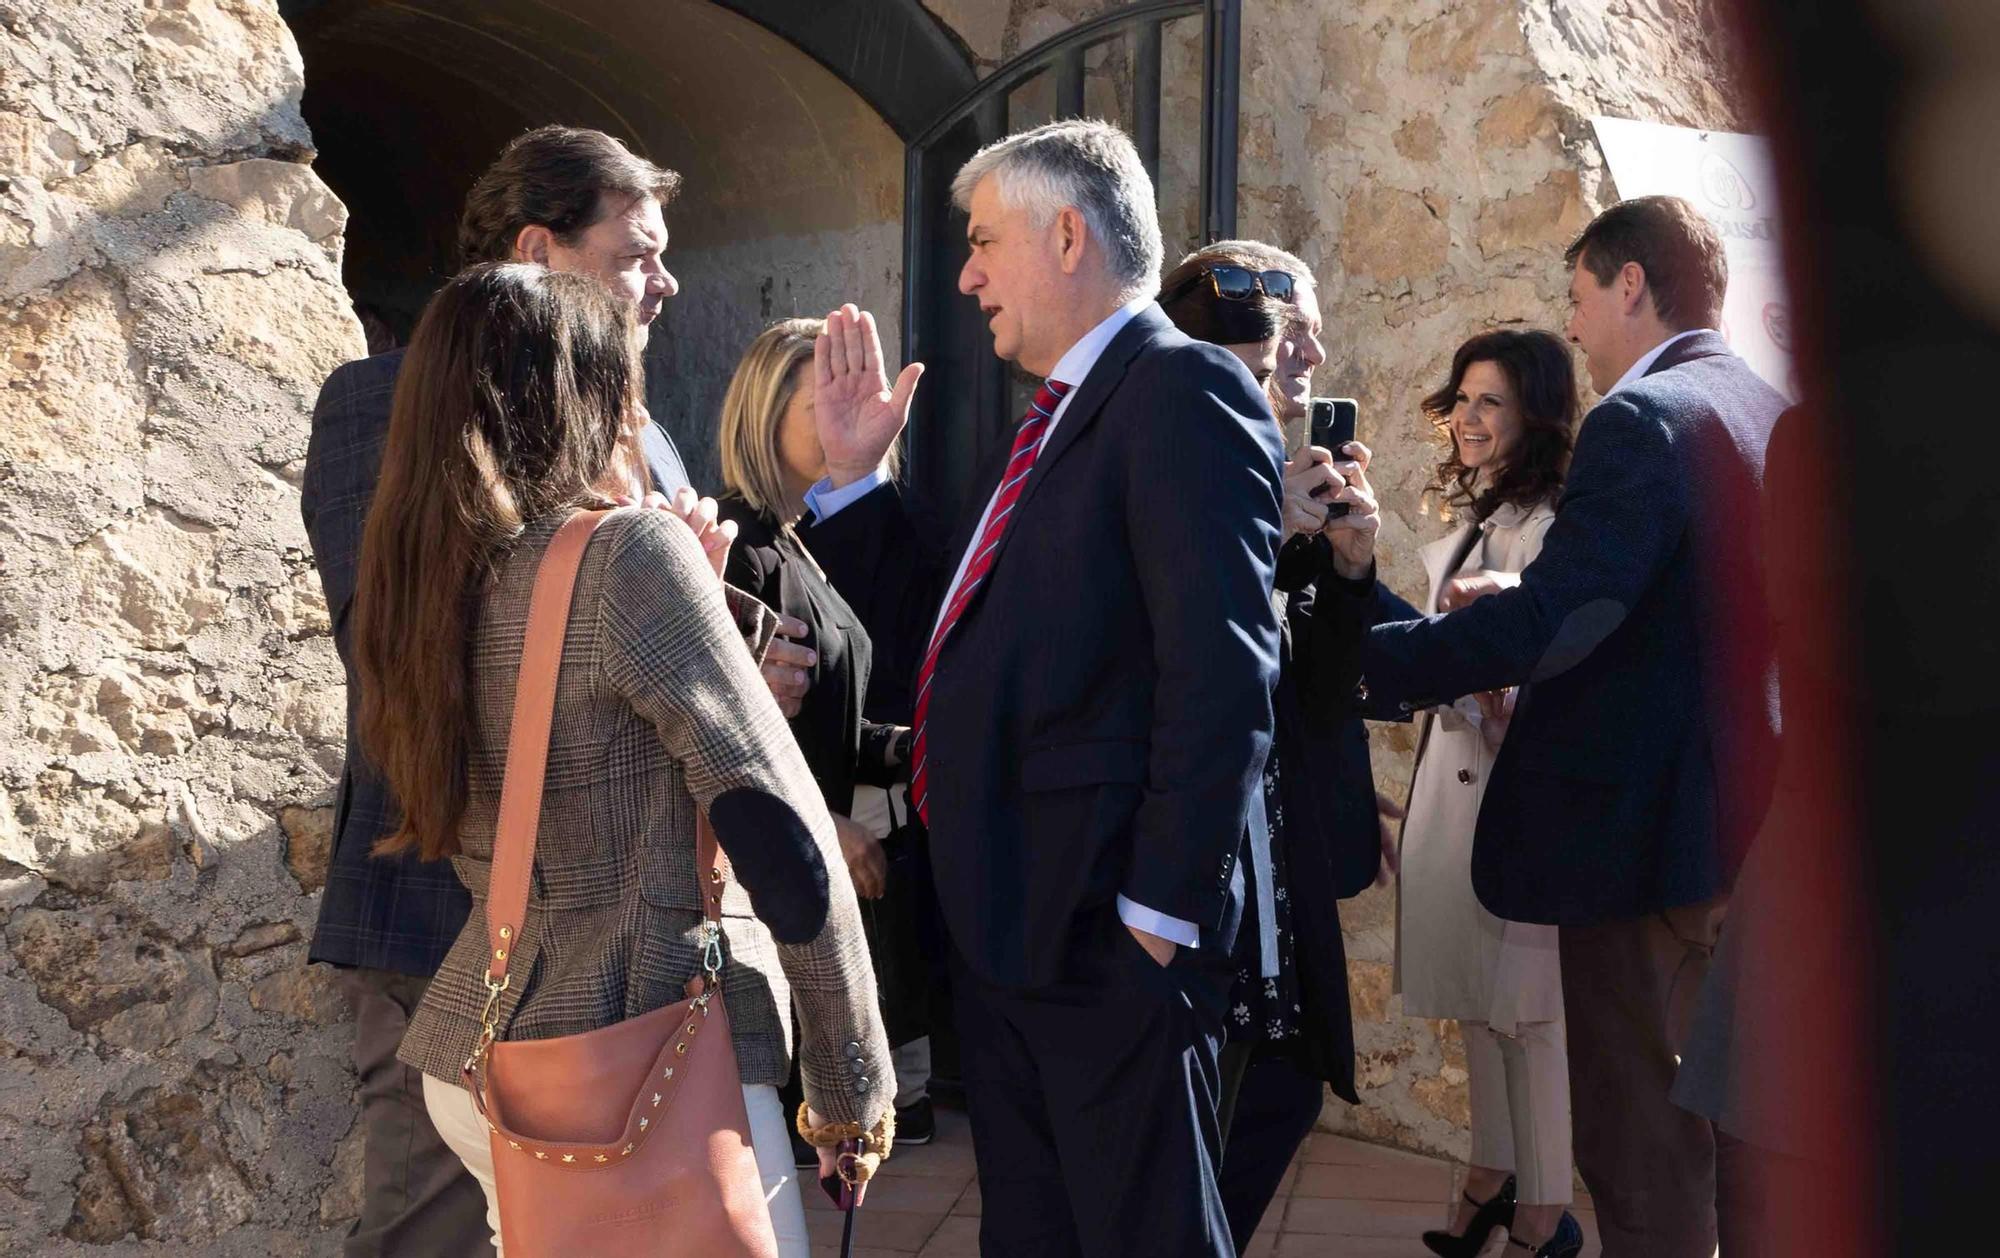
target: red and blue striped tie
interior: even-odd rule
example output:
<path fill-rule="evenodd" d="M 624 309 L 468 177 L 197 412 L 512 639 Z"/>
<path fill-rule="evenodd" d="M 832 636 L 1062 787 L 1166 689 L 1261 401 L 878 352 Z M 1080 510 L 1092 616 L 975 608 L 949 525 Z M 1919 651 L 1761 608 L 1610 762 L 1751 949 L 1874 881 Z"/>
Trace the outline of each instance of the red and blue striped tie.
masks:
<path fill-rule="evenodd" d="M 992 566 L 995 553 L 1060 402 L 1071 386 L 1051 378 L 1042 384 L 1020 426 L 1007 465 L 985 523 L 973 547 L 963 575 L 935 629 L 919 671 L 915 705 L 910 800 L 928 825 L 926 728 L 932 678 L 941 647 Z"/>

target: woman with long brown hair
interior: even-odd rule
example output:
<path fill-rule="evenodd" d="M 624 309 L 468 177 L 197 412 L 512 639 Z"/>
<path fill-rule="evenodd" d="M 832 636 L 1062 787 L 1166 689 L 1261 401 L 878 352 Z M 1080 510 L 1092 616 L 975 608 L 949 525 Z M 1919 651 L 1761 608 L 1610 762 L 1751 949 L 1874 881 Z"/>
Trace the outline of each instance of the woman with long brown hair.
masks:
<path fill-rule="evenodd" d="M 1406 1015 L 1460 1020 L 1465 1045 L 1472 1115 L 1472 1147 L 1464 1194 L 1452 1228 L 1423 1236 L 1433 1253 L 1472 1256 L 1503 1225 L 1514 1248 L 1564 1258 L 1581 1248 L 1581 1232 L 1563 1207 L 1571 1200 L 1572 1172 L 1566 1045 L 1556 927 L 1499 920 L 1477 901 L 1470 878 L 1474 828 L 1485 786 L 1512 712 L 1512 693 L 1467 698 L 1426 715 L 1401 844 L 1396 981 Z M 1465 514 L 1459 529 L 1419 551 L 1429 577 L 1427 614 L 1460 606 L 1457 584 L 1462 575 L 1510 586 L 1534 559 L 1553 520 L 1580 412 L 1570 348 L 1547 331 L 1502 329 L 1476 335 L 1457 348 L 1445 383 L 1420 405 L 1447 445 L 1433 482 L 1448 506 Z"/>
<path fill-rule="evenodd" d="M 822 1136 L 870 1132 L 870 1156 L 887 1151 L 893 1082 L 854 896 L 845 878 L 827 877 L 841 858 L 821 795 L 756 667 L 776 617 L 725 586 L 693 531 L 665 510 L 614 510 L 587 544 L 576 581 L 556 688 L 530 895 L 496 1013 L 501 1038 L 511 1041 L 582 1035 L 678 1002 L 703 964 L 696 853 L 698 811 L 706 814 L 733 871 L 720 905 L 725 949 L 720 971 L 757 1164 L 782 1254 L 806 1253 L 804 1223 L 776 1088 L 789 1069 L 791 1010 L 799 1010 L 806 1093 Z M 481 1038 L 488 962 L 487 905 L 502 784 L 531 590 L 555 531 L 578 510 L 605 508 L 633 487 L 626 458 L 641 378 L 631 320 L 592 279 L 519 264 L 488 264 L 461 273 L 434 297 L 411 338 L 356 574 L 354 648 L 363 685 L 362 742 L 404 806 L 401 828 L 383 846 L 450 860 L 474 899 L 471 917 L 412 1017 L 399 1056 L 422 1072 L 432 1121 L 486 1190 L 496 1249 L 502 1242 L 488 1128 L 459 1079 Z"/>

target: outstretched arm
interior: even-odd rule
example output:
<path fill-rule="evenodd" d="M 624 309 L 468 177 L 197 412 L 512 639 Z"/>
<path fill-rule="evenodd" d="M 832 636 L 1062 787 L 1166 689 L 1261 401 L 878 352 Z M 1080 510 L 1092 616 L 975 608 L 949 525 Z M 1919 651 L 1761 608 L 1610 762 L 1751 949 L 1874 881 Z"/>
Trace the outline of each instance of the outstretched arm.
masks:
<path fill-rule="evenodd" d="M 1563 498 L 1538 558 L 1522 573 L 1518 587 L 1491 594 L 1447 615 L 1378 625 L 1370 634 L 1360 660 L 1361 685 L 1374 702 L 1391 702 L 1404 711 L 1450 702 L 1463 695 L 1548 679 L 1576 666 L 1619 627 L 1683 543 L 1689 521 L 1689 496 L 1665 425 L 1640 413 L 1628 400 L 1614 398 L 1598 405 L 1583 425 Z"/>

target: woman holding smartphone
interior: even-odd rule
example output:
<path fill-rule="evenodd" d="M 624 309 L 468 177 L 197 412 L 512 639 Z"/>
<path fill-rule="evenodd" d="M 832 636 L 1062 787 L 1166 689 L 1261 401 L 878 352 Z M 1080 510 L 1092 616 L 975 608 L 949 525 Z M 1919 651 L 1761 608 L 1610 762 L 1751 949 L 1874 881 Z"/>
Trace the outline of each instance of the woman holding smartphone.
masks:
<path fill-rule="evenodd" d="M 1357 445 L 1341 452 L 1303 447 L 1285 468 L 1284 538 L 1273 596 L 1280 609 L 1280 675 L 1273 694 L 1274 739 L 1263 775 L 1263 831 L 1251 833 L 1240 863 L 1246 878 L 1245 912 L 1237 934 L 1219 1117 L 1225 1149 L 1219 1181 L 1230 1228 L 1239 1252 L 1247 1247 L 1289 1161 L 1320 1115 L 1323 1082 L 1348 1101 L 1355 1101 L 1351 1013 L 1339 917 L 1337 868 L 1353 863 L 1337 858 L 1334 790 L 1341 777 L 1338 739 L 1313 714 L 1345 712 L 1332 663 L 1362 630 L 1367 609 L 1333 589 L 1355 570 L 1343 574 L 1342 542 L 1372 532 L 1380 520 L 1364 472 L 1367 452 Z M 1273 424 L 1284 403 L 1275 393 L 1280 342 L 1299 331 L 1298 274 L 1273 265 L 1275 252 L 1255 242 L 1223 242 L 1190 254 L 1162 282 L 1161 307 L 1181 331 L 1234 353 L 1273 399 Z M 1237 1100 L 1247 1073 L 1275 1063 L 1288 1084 L 1238 1112 Z M 1345 517 L 1329 519 L 1329 506 L 1347 504 Z M 1371 833 L 1365 855 L 1371 868 L 1377 849 Z"/>

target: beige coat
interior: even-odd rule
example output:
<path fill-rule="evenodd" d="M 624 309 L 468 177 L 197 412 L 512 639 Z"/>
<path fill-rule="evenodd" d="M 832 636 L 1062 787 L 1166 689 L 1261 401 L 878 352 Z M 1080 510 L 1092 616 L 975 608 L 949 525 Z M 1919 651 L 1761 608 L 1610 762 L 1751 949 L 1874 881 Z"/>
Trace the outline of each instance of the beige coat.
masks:
<path fill-rule="evenodd" d="M 1477 813 L 1504 729 L 1483 721 L 1472 698 L 1427 713 L 1428 731 L 1416 771 L 1401 844 L 1396 977 L 1405 1015 L 1483 1021 L 1510 1035 L 1517 1023 L 1560 1021 L 1562 1002 L 1555 927 L 1501 921 L 1479 904 L 1472 887 L 1470 866 Z M 1549 504 L 1527 509 L 1507 505 L 1479 525 L 1470 524 L 1420 550 L 1429 577 L 1425 610 L 1435 613 L 1440 589 L 1450 576 L 1479 571 L 1518 573 L 1534 559 L 1555 513 Z M 1444 571 L 1475 527 L 1482 533 L 1454 573 Z"/>

